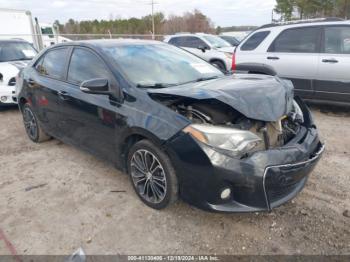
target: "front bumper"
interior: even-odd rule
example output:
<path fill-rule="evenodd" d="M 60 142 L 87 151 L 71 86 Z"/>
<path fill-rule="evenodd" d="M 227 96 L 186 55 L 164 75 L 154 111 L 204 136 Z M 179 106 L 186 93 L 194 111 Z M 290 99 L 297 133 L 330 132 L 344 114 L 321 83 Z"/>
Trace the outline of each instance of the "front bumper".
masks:
<path fill-rule="evenodd" d="M 10 105 L 17 104 L 16 94 L 15 90 L 15 86 L 4 86 L 0 85 L 0 106 L 3 105 Z"/>
<path fill-rule="evenodd" d="M 182 133 L 167 144 L 167 150 L 172 160 L 178 177 L 180 189 L 180 196 L 187 202 L 202 209 L 220 212 L 247 212 L 268 211 L 292 199 L 302 190 L 310 174 L 316 165 L 324 150 L 324 145 L 320 142 L 316 128 L 313 124 L 310 113 L 307 108 L 303 106 L 305 118 L 308 122 L 307 126 L 303 127 L 292 141 L 280 148 L 257 152 L 245 159 L 235 159 L 220 153 L 205 145 L 197 143 L 190 135 Z M 221 199 L 220 194 L 225 188 L 230 188 L 232 193 L 229 199 Z"/>

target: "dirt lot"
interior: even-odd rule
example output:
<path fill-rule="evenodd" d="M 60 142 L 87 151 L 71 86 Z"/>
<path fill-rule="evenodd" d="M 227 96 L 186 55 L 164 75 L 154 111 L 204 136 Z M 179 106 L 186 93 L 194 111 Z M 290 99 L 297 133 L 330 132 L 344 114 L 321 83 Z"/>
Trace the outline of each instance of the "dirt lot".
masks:
<path fill-rule="evenodd" d="M 170 208 L 160 212 L 148 208 L 139 201 L 130 184 L 127 176 L 114 169 L 112 165 L 55 140 L 40 144 L 32 144 L 26 136 L 19 112 L 14 108 L 2 110 L 0 116 L 0 254 L 10 254 L 14 252 L 21 254 L 70 254 L 79 247 L 83 247 L 87 254 L 277 254 L 350 254 L 350 116 L 349 109 L 334 110 L 328 111 L 327 107 L 314 106 L 313 111 L 322 136 L 327 145 L 327 150 L 302 193 L 291 202 L 269 213 L 237 214 L 220 214 L 208 213 L 189 206 L 181 201 Z"/>

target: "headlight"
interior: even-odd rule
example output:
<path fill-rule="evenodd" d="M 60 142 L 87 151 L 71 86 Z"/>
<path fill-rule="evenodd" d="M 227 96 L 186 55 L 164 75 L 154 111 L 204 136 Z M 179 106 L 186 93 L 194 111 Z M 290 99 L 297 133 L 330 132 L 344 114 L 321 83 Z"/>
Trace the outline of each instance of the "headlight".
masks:
<path fill-rule="evenodd" d="M 298 120 L 301 124 L 302 123 L 304 122 L 304 118 L 303 113 L 300 107 L 296 101 L 294 99 L 293 102 L 293 109 L 292 111 L 294 120 Z"/>
<path fill-rule="evenodd" d="M 207 125 L 194 124 L 185 128 L 184 132 L 191 134 L 195 139 L 211 147 L 215 150 L 223 153 L 233 157 L 239 157 L 245 154 L 250 152 L 262 142 L 261 138 L 251 132 L 232 128 L 211 126 Z"/>

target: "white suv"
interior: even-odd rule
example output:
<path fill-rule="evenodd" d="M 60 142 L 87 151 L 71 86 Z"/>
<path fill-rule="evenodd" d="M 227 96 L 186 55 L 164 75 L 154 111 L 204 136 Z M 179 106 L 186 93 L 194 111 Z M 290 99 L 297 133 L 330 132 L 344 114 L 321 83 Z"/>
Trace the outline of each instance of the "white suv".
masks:
<path fill-rule="evenodd" d="M 215 35 L 200 33 L 195 34 L 179 34 L 168 36 L 165 38 L 164 42 L 180 47 L 188 51 L 201 58 L 214 65 L 223 71 L 230 71 L 232 67 L 232 58 L 235 47 L 233 47 L 227 42 L 219 37 Z"/>
<path fill-rule="evenodd" d="M 296 94 L 307 99 L 312 99 L 343 102 L 350 103 L 350 21 L 345 21 L 338 19 L 328 19 L 301 21 L 288 24 L 272 24 L 261 27 L 252 33 L 244 40 L 240 44 L 236 50 L 234 59 L 235 63 L 234 66 L 248 63 L 263 64 L 273 67 L 279 77 L 292 80 L 294 85 Z"/>

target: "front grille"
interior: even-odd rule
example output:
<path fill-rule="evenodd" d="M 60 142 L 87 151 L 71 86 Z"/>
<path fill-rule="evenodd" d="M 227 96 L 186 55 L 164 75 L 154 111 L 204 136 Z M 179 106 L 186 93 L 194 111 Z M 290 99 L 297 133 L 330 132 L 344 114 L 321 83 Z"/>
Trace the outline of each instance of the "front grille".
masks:
<path fill-rule="evenodd" d="M 266 196 L 266 200 L 270 206 L 286 197 L 290 197 L 300 191 L 303 186 L 304 185 L 309 174 L 313 169 L 324 149 L 324 147 L 320 142 L 314 151 L 306 161 L 294 164 L 289 164 L 278 166 L 272 166 L 268 167 L 265 171 L 264 178 L 264 187 Z"/>

